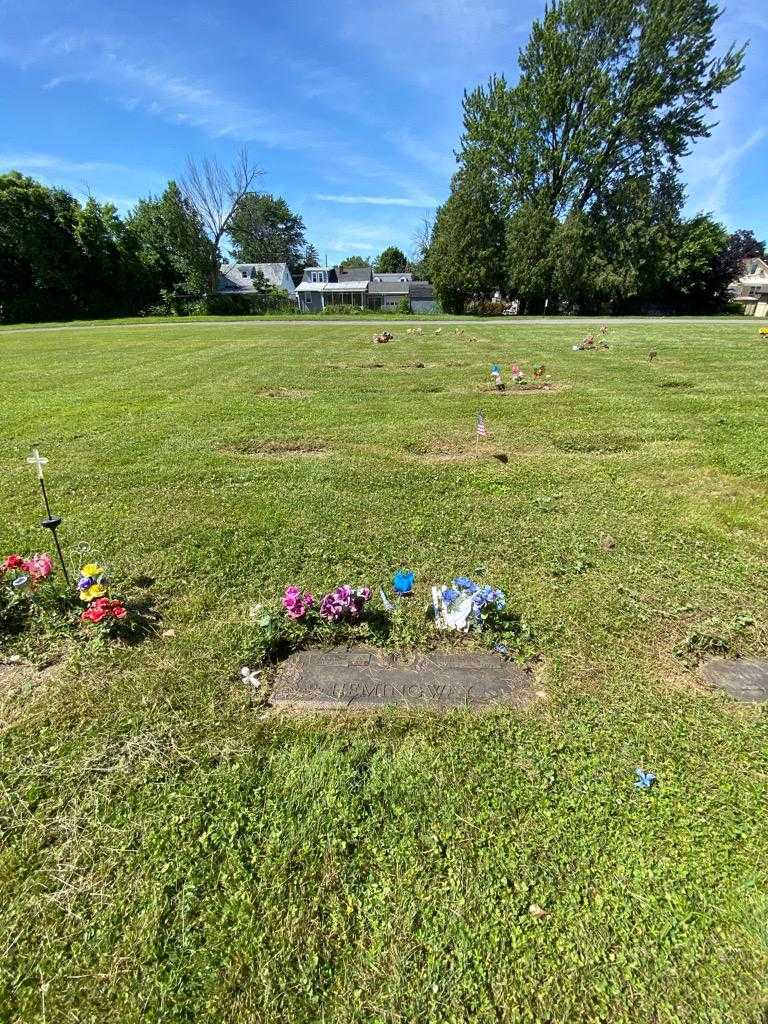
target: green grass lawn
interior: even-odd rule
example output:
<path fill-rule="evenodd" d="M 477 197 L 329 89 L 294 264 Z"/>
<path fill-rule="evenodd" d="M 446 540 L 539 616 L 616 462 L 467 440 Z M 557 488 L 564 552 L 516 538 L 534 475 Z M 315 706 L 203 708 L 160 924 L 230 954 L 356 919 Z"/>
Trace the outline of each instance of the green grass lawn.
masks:
<path fill-rule="evenodd" d="M 768 348 L 753 322 L 613 326 L 609 352 L 572 353 L 583 326 L 474 325 L 472 342 L 449 325 L 373 347 L 371 323 L 134 328 L 9 335 L 0 341 L 4 398 L 0 422 L 0 552 L 41 549 L 39 495 L 25 456 L 33 442 L 51 459 L 47 475 L 67 550 L 96 553 L 119 578 L 148 575 L 169 636 L 124 649 L 77 645 L 57 671 L 28 686 L 0 691 L 0 1020 L 11 1022 L 459 1022 L 764 1022 L 768 1011 L 768 934 L 765 712 L 707 692 L 698 682 L 694 662 L 707 645 L 740 653 L 768 651 L 768 421 L 765 394 Z M 320 592 L 342 581 L 379 587 L 402 562 L 417 573 L 417 597 L 402 614 L 393 643 L 434 644 L 424 613 L 430 585 L 482 567 L 531 627 L 546 698 L 524 712 L 383 713 L 346 718 L 279 715 L 252 704 L 237 675 L 255 649 L 251 605 L 272 601 L 293 581 Z M 557 388 L 550 393 L 497 396 L 484 391 L 492 362 L 545 362 Z M 474 458 L 474 418 L 481 405 L 492 437 Z M 632 788 L 637 765 L 656 772 L 659 785 L 648 793 Z"/>

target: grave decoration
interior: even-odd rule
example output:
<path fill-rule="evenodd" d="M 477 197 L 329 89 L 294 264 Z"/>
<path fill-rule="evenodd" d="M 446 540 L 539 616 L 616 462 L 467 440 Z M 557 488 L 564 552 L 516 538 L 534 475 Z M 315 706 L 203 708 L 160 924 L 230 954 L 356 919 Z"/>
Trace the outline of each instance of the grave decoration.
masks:
<path fill-rule="evenodd" d="M 356 623 L 361 620 L 365 604 L 370 600 L 371 594 L 370 588 L 364 587 L 354 588 L 345 584 L 324 595 L 316 607 L 313 595 L 308 592 L 302 592 L 300 587 L 288 586 L 280 602 L 288 617 L 295 621 L 304 620 L 311 620 L 318 616 L 327 623 Z"/>
<path fill-rule="evenodd" d="M 501 373 L 501 367 L 497 364 L 494 363 L 491 367 L 490 372 L 493 383 L 497 391 L 505 391 L 505 385 L 502 380 Z"/>
<path fill-rule="evenodd" d="M 525 375 L 523 371 L 519 365 L 513 364 L 510 371 L 515 382 L 518 385 L 523 383 L 525 379 Z"/>
<path fill-rule="evenodd" d="M 397 570 L 393 577 L 392 583 L 395 594 L 399 596 L 407 596 L 412 594 L 414 584 L 415 576 L 413 572 L 407 569 Z"/>
<path fill-rule="evenodd" d="M 760 336 L 768 338 L 768 327 L 763 327 L 759 329 L 759 334 Z"/>
<path fill-rule="evenodd" d="M 122 600 L 110 598 L 108 590 L 109 581 L 102 567 L 95 563 L 88 563 L 81 568 L 77 588 L 80 600 L 88 606 L 80 615 L 81 621 L 108 630 L 117 622 L 126 618 L 127 610 Z"/>
<path fill-rule="evenodd" d="M 379 344 L 387 343 L 393 341 L 394 335 L 390 332 L 386 330 L 374 336 L 374 343 Z"/>
<path fill-rule="evenodd" d="M 56 588 L 51 579 L 53 572 L 52 560 L 48 554 L 38 553 L 25 556 L 14 553 L 7 556 L 0 564 L 0 632 L 5 631 L 21 632 L 27 622 L 55 607 L 57 596 Z"/>
<path fill-rule="evenodd" d="M 602 331 L 603 336 L 599 342 L 597 342 L 593 333 L 588 334 L 580 343 L 572 345 L 572 351 L 595 351 L 599 349 L 606 350 L 610 348 L 609 344 L 605 338 L 607 331 L 607 327 L 604 327 Z"/>
<path fill-rule="evenodd" d="M 26 459 L 27 463 L 35 466 L 37 477 L 41 492 L 46 513 L 45 517 L 39 524 L 44 528 L 50 530 L 67 585 L 70 583 L 66 565 L 56 530 L 62 522 L 61 517 L 53 516 L 50 507 L 44 477 L 43 466 L 48 465 L 48 459 L 40 455 L 38 447 L 34 446 L 31 451 L 31 456 Z"/>
<path fill-rule="evenodd" d="M 648 772 L 638 767 L 635 771 L 636 778 L 634 784 L 635 788 L 642 790 L 650 790 L 657 781 L 656 776 L 653 772 Z"/>
<path fill-rule="evenodd" d="M 657 358 L 658 354 L 656 350 L 653 350 L 649 352 L 649 363 L 654 361 Z"/>
<path fill-rule="evenodd" d="M 443 585 L 432 588 L 432 601 L 437 628 L 443 630 L 452 630 L 466 633 L 473 629 L 482 630 L 490 616 L 495 612 L 502 612 L 507 604 L 504 592 L 489 585 L 481 585 L 466 577 L 460 577 L 453 580 L 450 586 Z"/>

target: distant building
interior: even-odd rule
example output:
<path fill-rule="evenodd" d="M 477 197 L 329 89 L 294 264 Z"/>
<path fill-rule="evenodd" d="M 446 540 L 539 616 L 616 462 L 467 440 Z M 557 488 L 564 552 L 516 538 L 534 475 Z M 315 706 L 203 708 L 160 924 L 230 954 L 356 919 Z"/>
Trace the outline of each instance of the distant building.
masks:
<path fill-rule="evenodd" d="M 434 290 L 428 282 L 415 282 L 411 272 L 377 274 L 369 268 L 332 268 L 311 267 L 305 269 L 303 279 L 296 289 L 300 311 L 305 312 L 320 312 L 328 306 L 339 305 L 354 305 L 364 309 L 379 309 L 387 311 L 396 311 L 404 300 L 413 312 L 433 312 L 436 308 Z"/>
<path fill-rule="evenodd" d="M 768 261 L 757 257 L 745 259 L 742 263 L 742 272 L 740 277 L 732 283 L 729 289 L 732 301 L 743 304 L 745 315 L 760 316 L 768 316 Z"/>
<path fill-rule="evenodd" d="M 291 275 L 285 263 L 238 263 L 236 264 L 223 264 L 220 268 L 220 277 L 218 291 L 223 294 L 238 294 L 246 296 L 253 293 L 255 289 L 254 282 L 260 272 L 268 284 L 287 293 L 292 300 L 297 301 L 296 290 Z"/>

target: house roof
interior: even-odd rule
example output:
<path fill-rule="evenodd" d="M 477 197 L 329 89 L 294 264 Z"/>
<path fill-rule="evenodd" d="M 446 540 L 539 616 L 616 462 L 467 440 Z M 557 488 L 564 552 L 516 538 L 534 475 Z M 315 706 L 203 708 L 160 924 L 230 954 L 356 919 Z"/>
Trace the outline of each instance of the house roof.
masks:
<path fill-rule="evenodd" d="M 410 296 L 412 299 L 433 300 L 435 297 L 434 289 L 431 283 L 424 281 L 415 281 L 410 284 Z"/>
<path fill-rule="evenodd" d="M 250 263 L 222 264 L 220 268 L 220 279 L 219 290 L 246 292 L 254 292 L 253 276 L 260 271 L 268 283 L 277 288 L 285 288 L 290 292 L 293 288 L 292 280 L 286 264 L 282 263 Z"/>
<path fill-rule="evenodd" d="M 339 281 L 350 280 L 370 281 L 372 277 L 372 271 L 370 267 L 364 267 L 360 268 L 345 268 L 338 271 L 338 277 Z"/>
<path fill-rule="evenodd" d="M 377 295 L 391 294 L 407 296 L 409 293 L 409 282 L 400 282 L 399 280 L 390 282 L 372 281 L 369 286 L 369 293 Z"/>
<path fill-rule="evenodd" d="M 368 280 L 341 280 L 343 281 L 330 282 L 325 285 L 324 291 L 336 292 L 353 291 L 365 292 L 369 286 Z"/>
<path fill-rule="evenodd" d="M 413 280 L 413 272 L 400 272 L 398 273 L 374 273 L 374 280 L 382 282 L 397 282 L 405 280 L 409 282 Z"/>

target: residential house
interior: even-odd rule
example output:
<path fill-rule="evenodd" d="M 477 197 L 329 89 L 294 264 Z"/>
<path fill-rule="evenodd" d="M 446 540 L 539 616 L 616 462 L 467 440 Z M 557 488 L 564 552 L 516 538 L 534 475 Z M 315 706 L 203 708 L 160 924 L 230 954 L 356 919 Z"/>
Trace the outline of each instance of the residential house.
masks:
<path fill-rule="evenodd" d="M 290 273 L 285 263 L 238 263 L 236 264 L 223 264 L 220 268 L 220 277 L 218 291 L 223 294 L 236 294 L 247 296 L 254 293 L 255 289 L 254 282 L 260 272 L 268 284 L 287 293 L 290 298 L 297 302 L 296 290 Z"/>
<path fill-rule="evenodd" d="M 380 309 L 395 312 L 404 300 L 408 302 L 410 309 L 421 312 L 430 312 L 436 309 L 433 287 L 427 282 L 414 282 L 412 273 L 406 272 L 399 274 L 376 274 L 369 268 L 354 268 L 342 269 L 338 267 L 324 268 L 314 267 L 305 269 L 302 282 L 296 288 L 301 312 L 320 312 L 328 306 L 339 305 L 354 305 L 364 309 Z"/>
<path fill-rule="evenodd" d="M 743 304 L 745 315 L 759 316 L 763 317 L 768 316 L 768 260 L 756 257 L 742 261 L 742 272 L 739 278 L 730 285 L 731 300 Z"/>

